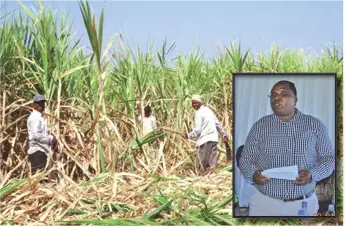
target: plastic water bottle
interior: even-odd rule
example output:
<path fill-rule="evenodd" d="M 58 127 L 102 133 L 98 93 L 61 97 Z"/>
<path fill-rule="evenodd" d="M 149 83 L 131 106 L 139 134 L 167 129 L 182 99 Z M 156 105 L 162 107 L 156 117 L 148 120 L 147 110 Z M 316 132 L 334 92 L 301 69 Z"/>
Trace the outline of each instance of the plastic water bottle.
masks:
<path fill-rule="evenodd" d="M 298 211 L 298 216 L 305 216 L 305 213 L 303 209 L 302 209 Z"/>
<path fill-rule="evenodd" d="M 334 205 L 330 204 L 328 207 L 327 215 L 325 216 L 335 216 L 335 214 Z"/>
<path fill-rule="evenodd" d="M 302 201 L 302 210 L 303 210 L 305 215 L 307 215 L 307 208 L 308 204 L 307 201 L 303 200 L 305 201 Z"/>
<path fill-rule="evenodd" d="M 332 199 L 332 203 L 334 207 L 335 205 L 335 196 L 333 194 Z"/>
<path fill-rule="evenodd" d="M 301 208 L 298 212 L 298 216 L 306 216 L 307 212 L 307 201 L 303 200 L 302 203 Z"/>

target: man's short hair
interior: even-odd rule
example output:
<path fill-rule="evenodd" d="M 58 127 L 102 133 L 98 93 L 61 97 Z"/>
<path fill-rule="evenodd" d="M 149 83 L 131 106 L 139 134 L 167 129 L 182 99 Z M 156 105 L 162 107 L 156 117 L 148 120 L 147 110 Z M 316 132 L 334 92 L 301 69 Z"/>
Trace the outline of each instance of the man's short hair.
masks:
<path fill-rule="evenodd" d="M 144 109 L 145 114 L 150 114 L 151 112 L 151 108 L 148 104 Z"/>
<path fill-rule="evenodd" d="M 297 97 L 297 91 L 294 83 L 290 81 L 284 80 L 280 80 L 282 81 L 279 81 L 275 84 L 281 84 L 285 83 L 289 85 L 290 88 L 296 97 Z"/>

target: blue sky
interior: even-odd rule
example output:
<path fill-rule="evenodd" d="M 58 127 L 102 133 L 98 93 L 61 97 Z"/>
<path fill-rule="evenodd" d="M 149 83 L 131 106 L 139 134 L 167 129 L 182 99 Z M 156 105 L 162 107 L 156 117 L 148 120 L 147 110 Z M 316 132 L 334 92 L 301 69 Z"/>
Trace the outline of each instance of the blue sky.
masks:
<path fill-rule="evenodd" d="M 104 43 L 107 43 L 110 37 L 117 33 L 122 33 L 133 49 L 139 45 L 144 51 L 151 42 L 158 50 L 166 37 L 169 45 L 176 41 L 177 45 L 174 51 L 173 56 L 182 53 L 189 53 L 195 45 L 200 46 L 206 57 L 213 57 L 220 54 L 216 44 L 227 45 L 232 41 L 239 41 L 243 48 L 248 48 L 254 53 L 263 50 L 267 52 L 274 42 L 283 48 L 313 50 L 319 53 L 325 45 L 332 43 L 342 46 L 343 34 L 342 16 L 343 6 L 341 1 L 318 1 L 314 2 L 308 1 L 303 2 L 293 1 L 221 1 L 215 2 L 195 1 L 93 1 L 89 5 L 98 14 L 102 6 L 105 6 Z M 86 33 L 77 1 L 56 1 L 44 3 L 59 11 L 62 7 L 70 13 L 70 20 L 74 20 L 74 31 L 77 36 L 83 36 L 82 45 L 90 46 L 88 42 Z M 19 8 L 17 1 L 8 1 L 1 0 L 2 11 L 8 11 Z M 29 7 L 37 3 L 34 1 L 23 1 Z"/>

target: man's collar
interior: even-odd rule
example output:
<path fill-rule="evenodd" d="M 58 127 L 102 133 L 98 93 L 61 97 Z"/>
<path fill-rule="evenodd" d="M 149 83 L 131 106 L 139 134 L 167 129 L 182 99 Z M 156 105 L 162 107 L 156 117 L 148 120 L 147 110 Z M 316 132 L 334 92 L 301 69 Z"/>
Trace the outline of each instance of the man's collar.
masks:
<path fill-rule="evenodd" d="M 33 113 L 36 114 L 38 114 L 42 116 L 43 117 L 44 116 L 43 113 L 40 112 L 34 109 L 33 108 Z"/>
<path fill-rule="evenodd" d="M 196 110 L 194 111 L 198 111 L 205 107 L 203 104 L 202 104 L 199 108 L 200 109 Z"/>
<path fill-rule="evenodd" d="M 280 116 L 277 116 L 274 112 L 273 114 L 274 118 L 278 121 L 282 123 L 286 123 L 295 121 L 299 119 L 300 119 L 300 118 L 302 114 L 296 107 L 295 109 L 295 113 L 294 117 L 290 120 L 286 121 L 282 121 L 279 117 Z"/>

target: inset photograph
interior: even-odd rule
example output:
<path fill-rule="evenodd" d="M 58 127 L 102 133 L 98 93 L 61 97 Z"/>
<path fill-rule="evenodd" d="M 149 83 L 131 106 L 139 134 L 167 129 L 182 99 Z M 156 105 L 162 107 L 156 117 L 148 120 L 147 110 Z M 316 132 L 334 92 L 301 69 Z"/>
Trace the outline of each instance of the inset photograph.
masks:
<path fill-rule="evenodd" d="M 335 129 L 336 117 L 335 105 L 336 101 L 336 74 L 233 74 L 234 117 L 233 145 L 234 157 L 234 192 L 238 202 L 234 202 L 233 211 L 234 217 L 241 217 L 245 216 L 256 217 L 334 216 L 335 212 L 335 168 L 336 160 L 335 149 L 336 133 Z"/>

